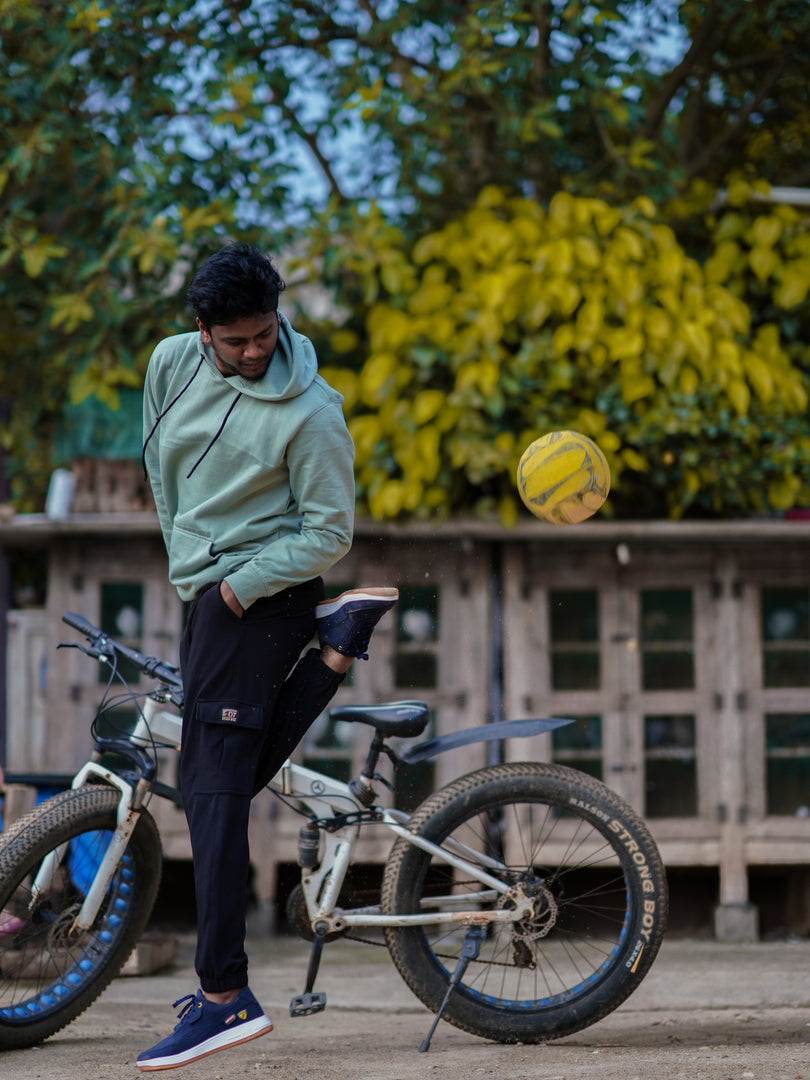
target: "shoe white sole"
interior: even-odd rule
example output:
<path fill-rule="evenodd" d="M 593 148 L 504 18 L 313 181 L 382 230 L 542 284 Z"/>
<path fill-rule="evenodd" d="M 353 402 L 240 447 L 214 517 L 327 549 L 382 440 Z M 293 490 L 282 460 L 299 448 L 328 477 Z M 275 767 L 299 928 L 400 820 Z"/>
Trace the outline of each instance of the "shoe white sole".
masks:
<path fill-rule="evenodd" d="M 381 588 L 374 592 L 360 589 L 347 591 L 331 601 L 321 601 L 316 606 L 316 618 L 324 617 L 332 614 L 337 611 L 347 603 L 352 601 L 395 602 L 399 596 L 399 589 L 393 588 Z"/>
<path fill-rule="evenodd" d="M 196 1046 L 176 1055 L 150 1059 L 143 1062 L 135 1062 L 140 1071 L 157 1071 L 180 1067 L 225 1049 L 236 1046 L 270 1032 L 274 1028 L 268 1016 L 262 1015 L 233 1029 L 213 1036 Z"/>

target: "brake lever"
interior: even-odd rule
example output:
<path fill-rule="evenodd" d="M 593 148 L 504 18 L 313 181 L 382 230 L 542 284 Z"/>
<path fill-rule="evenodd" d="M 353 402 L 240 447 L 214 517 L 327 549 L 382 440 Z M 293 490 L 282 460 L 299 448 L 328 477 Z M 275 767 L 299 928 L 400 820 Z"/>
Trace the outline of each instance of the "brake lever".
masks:
<path fill-rule="evenodd" d="M 63 642 L 57 644 L 56 649 L 69 648 L 76 648 L 89 657 L 110 662 L 113 654 L 112 650 L 102 650 L 99 645 L 86 645 L 76 642 Z"/>

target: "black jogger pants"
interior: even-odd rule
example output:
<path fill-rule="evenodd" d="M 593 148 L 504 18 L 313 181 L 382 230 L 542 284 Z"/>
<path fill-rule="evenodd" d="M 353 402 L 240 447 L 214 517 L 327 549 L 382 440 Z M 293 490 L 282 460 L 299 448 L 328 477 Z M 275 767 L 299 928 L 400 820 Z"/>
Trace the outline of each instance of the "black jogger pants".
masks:
<path fill-rule="evenodd" d="M 240 618 L 227 607 L 216 585 L 192 602 L 180 652 L 185 701 L 180 768 L 180 783 L 191 839 L 197 906 L 197 951 L 195 964 L 203 991 L 226 991 L 247 985 L 247 959 L 244 948 L 246 900 L 249 871 L 248 828 L 250 800 L 278 770 L 331 699 L 344 677 L 325 666 L 314 648 L 299 660 L 299 655 L 315 634 L 315 605 L 323 596 L 323 582 L 318 578 L 256 602 Z"/>

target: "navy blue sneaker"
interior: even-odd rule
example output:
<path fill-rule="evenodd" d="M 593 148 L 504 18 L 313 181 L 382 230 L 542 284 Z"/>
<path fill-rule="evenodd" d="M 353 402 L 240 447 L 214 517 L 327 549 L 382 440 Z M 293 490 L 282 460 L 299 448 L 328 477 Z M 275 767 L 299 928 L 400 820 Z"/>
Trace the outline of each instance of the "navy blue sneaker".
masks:
<path fill-rule="evenodd" d="M 391 587 L 372 587 L 346 591 L 336 598 L 318 603 L 316 607 L 316 617 L 321 647 L 329 646 L 345 656 L 368 660 L 367 648 L 372 631 L 383 614 L 397 602 L 399 596 L 398 589 Z"/>
<path fill-rule="evenodd" d="M 184 1005 L 179 1014 L 179 1022 L 171 1035 L 138 1056 L 136 1064 L 142 1071 L 155 1071 L 182 1066 L 219 1051 L 256 1038 L 272 1030 L 272 1024 L 248 987 L 244 987 L 231 1003 L 222 1006 L 208 1001 L 200 989 L 196 995 L 188 995 L 173 1003 L 173 1007 Z"/>

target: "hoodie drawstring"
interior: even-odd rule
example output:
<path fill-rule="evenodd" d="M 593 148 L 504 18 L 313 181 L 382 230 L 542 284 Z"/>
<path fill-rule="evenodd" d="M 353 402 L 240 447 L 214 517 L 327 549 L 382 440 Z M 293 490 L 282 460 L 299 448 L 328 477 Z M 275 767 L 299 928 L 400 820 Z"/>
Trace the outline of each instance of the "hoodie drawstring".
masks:
<path fill-rule="evenodd" d="M 164 410 L 159 413 L 143 445 L 142 452 L 142 464 L 145 481 L 148 477 L 145 456 L 146 449 L 160 422 L 190 386 L 200 369 L 204 360 L 204 356 L 202 353 L 198 364 L 190 378 L 180 391 Z"/>
<path fill-rule="evenodd" d="M 199 362 L 190 378 L 180 391 L 165 408 L 158 415 L 143 445 L 142 452 L 142 464 L 145 481 L 148 477 L 145 455 L 147 447 L 160 422 L 188 389 L 199 371 L 206 357 L 201 353 Z M 217 431 L 200 457 L 196 461 L 186 478 L 190 478 L 193 473 L 208 453 L 222 432 L 231 413 L 242 394 L 239 391 L 228 409 Z"/>
<path fill-rule="evenodd" d="M 236 404 L 243 394 L 239 391 L 227 411 L 217 431 L 202 454 L 197 460 L 187 475 L 186 479 L 190 478 L 193 473 L 211 449 L 223 430 L 228 419 Z"/>

